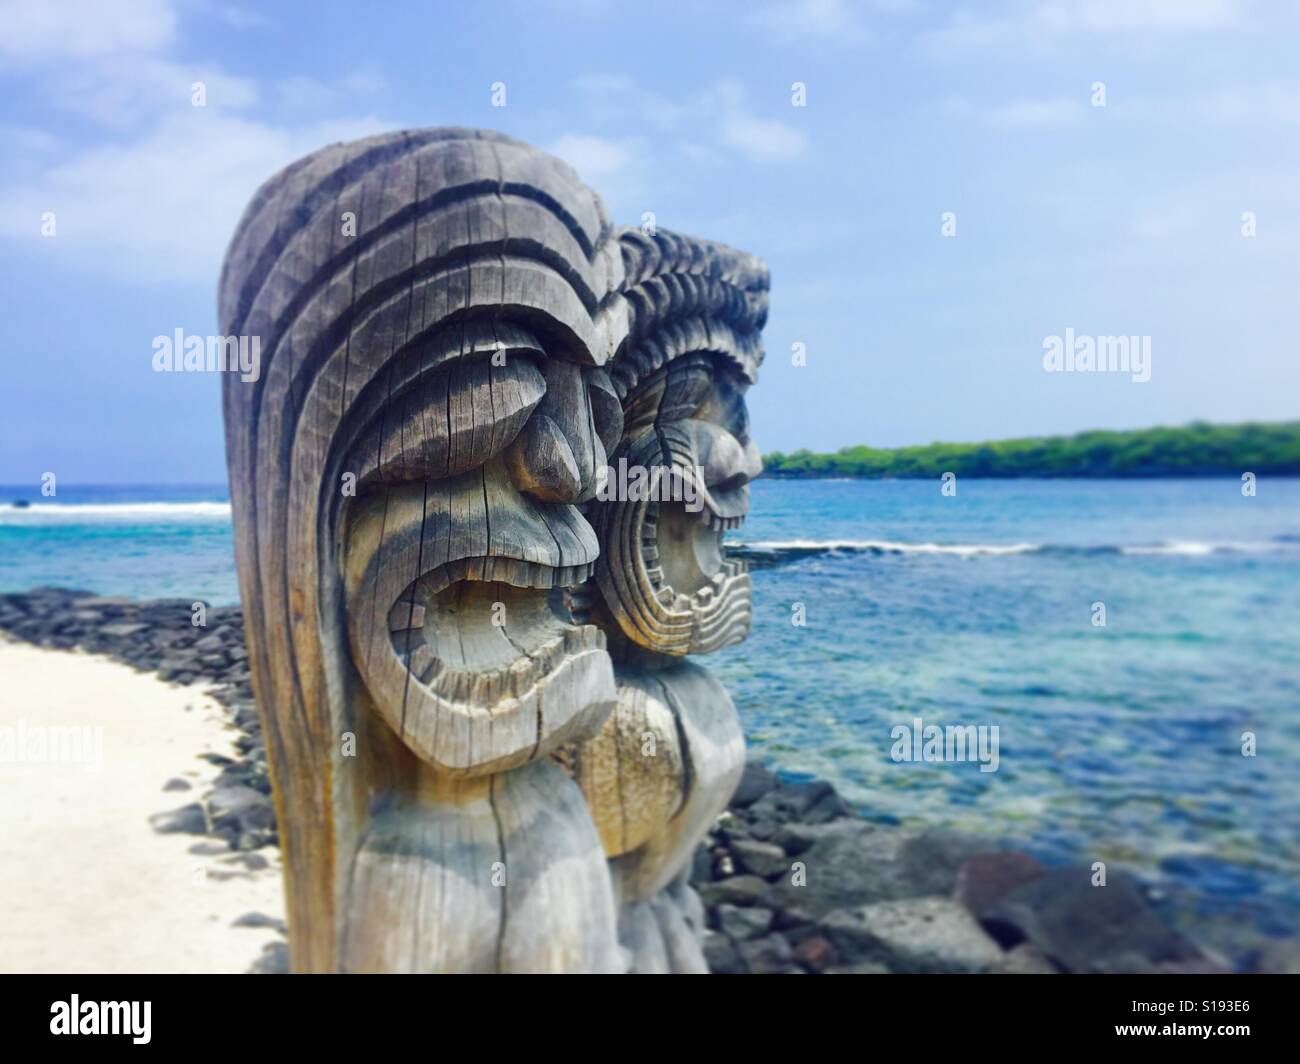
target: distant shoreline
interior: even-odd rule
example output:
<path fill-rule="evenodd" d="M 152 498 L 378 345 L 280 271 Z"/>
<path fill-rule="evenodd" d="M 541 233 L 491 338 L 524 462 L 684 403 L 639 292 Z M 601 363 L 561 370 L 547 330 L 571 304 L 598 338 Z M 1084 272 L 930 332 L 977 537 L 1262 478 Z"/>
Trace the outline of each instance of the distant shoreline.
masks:
<path fill-rule="evenodd" d="M 1300 421 L 1285 422 L 1220 425 L 1198 422 L 1180 427 L 1122 431 L 1090 431 L 1067 436 L 1033 437 L 974 443 L 935 443 L 891 449 L 877 449 L 861 445 L 823 454 L 800 450 L 787 455 L 777 451 L 765 456 L 763 477 L 774 479 L 934 479 L 949 473 L 962 478 L 999 479 L 1155 479 L 1263 476 L 1300 476 Z"/>

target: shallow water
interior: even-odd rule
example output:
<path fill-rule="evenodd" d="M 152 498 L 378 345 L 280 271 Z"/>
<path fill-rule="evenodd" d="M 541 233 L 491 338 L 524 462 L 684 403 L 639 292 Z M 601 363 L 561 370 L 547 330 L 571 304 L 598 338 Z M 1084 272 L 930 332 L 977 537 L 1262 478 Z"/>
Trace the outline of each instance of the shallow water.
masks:
<path fill-rule="evenodd" d="M 755 625 L 749 642 L 725 652 L 715 667 L 733 693 L 750 741 L 783 767 L 830 778 L 871 817 L 993 833 L 1051 858 L 1118 861 L 1190 894 L 1180 902 L 1197 924 L 1223 920 L 1228 941 L 1300 930 L 1300 539 L 1300 480 L 1262 482 L 1257 497 L 1245 499 L 1235 481 L 1084 482 L 966 481 L 947 499 L 933 482 L 757 482 L 750 520 L 735 538 L 752 545 L 807 540 L 857 541 L 858 546 L 809 556 L 755 572 Z M 982 774 L 977 763 L 896 763 L 891 728 L 919 717 L 927 724 L 998 726 L 999 770 Z M 1242 733 L 1257 734 L 1258 756 L 1242 757 Z M 792 603 L 805 604 L 806 627 L 792 625 Z M 1092 624 L 1096 602 L 1106 604 L 1106 627 Z M 926 544 L 969 549 L 935 553 Z"/>
<path fill-rule="evenodd" d="M 1242 497 L 1237 481 L 966 481 L 948 498 L 935 482 L 761 481 L 754 485 L 750 521 L 732 537 L 760 557 L 798 546 L 803 555 L 755 570 L 755 625 L 749 642 L 713 657 L 712 665 L 732 691 L 751 745 L 790 772 L 823 775 L 874 819 L 949 827 L 1001 837 L 1049 858 L 1117 861 L 1169 886 L 1180 916 L 1229 944 L 1300 929 L 1300 480 L 1262 480 L 1256 498 Z M 60 489 L 59 497 L 16 511 L 3 504 L 23 493 L 0 487 L 0 590 L 55 584 L 139 597 L 179 596 L 219 604 L 237 601 L 228 512 L 223 489 Z M 919 717 L 924 724 L 998 727 L 998 771 L 981 772 L 977 763 L 896 762 L 891 729 Z M 1258 755 L 1242 756 L 1242 734 L 1257 735 Z M 804 604 L 806 626 L 791 624 L 795 603 Z M 1106 627 L 1091 623 L 1098 602 L 1106 606 Z"/>

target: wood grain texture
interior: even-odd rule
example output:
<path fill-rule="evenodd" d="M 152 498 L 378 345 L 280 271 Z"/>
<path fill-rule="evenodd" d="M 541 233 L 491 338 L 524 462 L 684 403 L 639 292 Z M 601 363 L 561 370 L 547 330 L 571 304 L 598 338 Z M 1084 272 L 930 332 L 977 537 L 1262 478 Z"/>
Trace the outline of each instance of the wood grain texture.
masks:
<path fill-rule="evenodd" d="M 756 376 L 767 303 L 767 269 L 752 256 L 694 238 L 613 229 L 598 198 L 565 163 L 501 134 L 459 128 L 400 131 L 324 148 L 273 176 L 251 200 L 227 252 L 218 295 L 222 334 L 260 338 L 260 376 L 222 380 L 236 553 L 253 685 L 266 738 L 284 859 L 292 968 L 301 972 L 539 972 L 701 971 L 699 903 L 681 876 L 690 848 L 733 788 L 742 748 L 731 702 L 704 671 L 677 659 L 742 639 L 749 623 L 748 576 L 721 557 L 720 534 L 742 520 L 758 465 L 743 398 Z M 605 466 L 616 454 L 680 470 L 700 492 L 703 516 L 597 499 Z M 610 650 L 624 664 L 618 687 Z"/>
<path fill-rule="evenodd" d="M 599 734 L 563 757 L 586 796 L 610 861 L 620 909 L 619 930 L 634 973 L 704 972 L 702 905 L 685 880 L 692 851 L 726 805 L 743 769 L 743 736 L 726 690 L 704 669 L 681 660 L 688 654 L 708 653 L 745 639 L 751 622 L 751 584 L 742 564 L 726 559 L 721 537 L 742 523 L 749 506 L 747 484 L 762 468 L 750 431 L 744 393 L 757 380 L 769 276 L 760 260 L 721 245 L 661 231 L 653 236 L 625 229 L 620 234 L 630 326 L 628 338 L 608 368 L 614 393 L 621 401 L 621 438 L 607 451 L 620 466 L 658 472 L 691 490 L 667 497 L 603 496 L 585 505 L 601 543 L 593 581 L 577 597 L 607 633 L 618 667 L 618 704 Z"/>
<path fill-rule="evenodd" d="M 429 787 L 414 802 L 376 815 L 361 844 L 354 865 L 342 968 L 350 972 L 563 974 L 622 972 L 625 963 L 617 941 L 613 895 L 600 844 L 578 788 L 556 767 L 543 761 L 503 775 Z"/>
<path fill-rule="evenodd" d="M 340 971 L 346 954 L 366 970 L 407 970 L 461 963 L 476 971 L 485 958 L 465 945 L 432 962 L 425 946 L 442 934 L 431 897 L 457 899 L 491 923 L 491 894 L 477 910 L 466 868 L 485 841 L 483 798 L 462 801 L 446 790 L 458 776 L 487 781 L 521 825 L 546 819 L 530 802 L 573 802 L 550 783 L 516 791 L 500 773 L 544 758 L 550 746 L 596 730 L 613 704 L 612 670 L 599 633 L 566 622 L 552 596 L 587 576 L 596 549 L 594 533 L 563 491 L 542 499 L 523 493 L 504 466 L 504 454 L 546 397 L 549 362 L 578 390 L 559 406 L 580 411 L 588 377 L 613 388 L 600 368 L 623 343 L 628 323 L 618 243 L 599 200 L 564 163 L 507 137 L 468 129 L 400 131 L 318 151 L 268 181 L 249 204 L 226 257 L 218 300 L 222 333 L 259 336 L 263 358 L 259 380 L 222 382 L 236 548 L 255 693 L 263 720 L 284 851 L 292 965 L 296 971 Z M 595 462 L 590 424 L 565 445 Z M 518 860 L 538 883 L 551 883 L 543 855 Z M 569 847 L 576 854 L 597 837 L 588 816 Z M 486 607 L 509 598 L 503 628 Z M 407 623 L 394 628 L 394 607 L 407 603 Z M 584 919 L 600 924 L 602 907 L 592 902 Z M 540 946 L 516 950 L 525 968 Z M 484 584 L 513 589 L 489 600 Z"/>

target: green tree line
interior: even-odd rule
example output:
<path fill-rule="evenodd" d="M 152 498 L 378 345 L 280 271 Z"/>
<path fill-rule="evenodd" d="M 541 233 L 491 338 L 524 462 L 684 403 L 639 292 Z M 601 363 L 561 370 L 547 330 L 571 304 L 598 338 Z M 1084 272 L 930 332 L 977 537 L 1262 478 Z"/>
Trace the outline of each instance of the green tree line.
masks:
<path fill-rule="evenodd" d="M 1090 431 L 1068 436 L 1034 437 L 975 443 L 935 443 L 891 449 L 878 449 L 862 445 L 843 448 L 833 453 L 815 453 L 802 449 L 789 454 L 775 452 L 764 457 L 766 476 L 792 478 L 843 477 L 874 478 L 938 477 L 949 471 L 964 477 L 1102 477 L 1239 476 L 1244 472 L 1279 475 L 1300 475 L 1300 421 L 1224 425 L 1196 422 L 1180 427 L 1162 427 L 1130 431 Z"/>

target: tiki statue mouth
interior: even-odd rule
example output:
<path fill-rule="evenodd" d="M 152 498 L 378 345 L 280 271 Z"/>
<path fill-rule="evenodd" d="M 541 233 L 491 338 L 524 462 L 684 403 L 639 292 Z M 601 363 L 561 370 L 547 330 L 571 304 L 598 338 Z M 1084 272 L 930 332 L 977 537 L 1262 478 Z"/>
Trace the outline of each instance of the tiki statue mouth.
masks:
<path fill-rule="evenodd" d="M 588 565 L 563 570 L 507 559 L 475 559 L 486 577 L 445 581 L 445 573 L 426 574 L 410 586 L 389 612 L 390 641 L 394 655 L 429 698 L 460 706 L 467 713 L 489 711 L 505 702 L 526 700 L 541 693 L 577 655 L 605 651 L 605 634 L 594 625 L 575 623 L 567 590 L 581 584 L 590 572 Z M 490 579 L 498 573 L 511 579 Z"/>
<path fill-rule="evenodd" d="M 348 528 L 348 585 L 359 600 L 348 616 L 353 659 L 382 716 L 413 753 L 448 774 L 489 774 L 541 757 L 562 744 L 595 730 L 616 701 L 613 674 L 604 633 L 594 626 L 575 622 L 569 593 L 589 578 L 598 551 L 593 530 L 571 505 L 539 502 L 512 490 L 500 464 L 494 461 L 477 470 L 438 482 L 393 485 L 356 508 Z M 509 502 L 491 511 L 511 518 L 489 521 L 484 499 Z"/>
<path fill-rule="evenodd" d="M 603 549 L 595 568 L 602 595 L 624 634 L 636 644 L 663 654 L 707 653 L 744 640 L 751 624 L 751 583 L 744 562 L 725 558 L 723 535 L 742 526 L 748 509 L 747 451 L 724 430 L 700 421 L 686 420 L 652 427 L 627 442 L 628 461 L 650 469 L 669 469 L 669 479 L 687 484 L 686 502 L 678 498 L 626 499 L 600 503 L 595 513 Z"/>
<path fill-rule="evenodd" d="M 744 516 L 721 517 L 707 502 L 695 512 L 681 502 L 664 501 L 649 504 L 644 518 L 641 552 L 647 575 L 660 600 L 677 608 L 706 614 L 718 602 L 733 596 L 748 596 L 749 582 L 735 579 L 747 575 L 747 565 L 743 561 L 725 557 L 724 534 L 743 525 Z"/>

